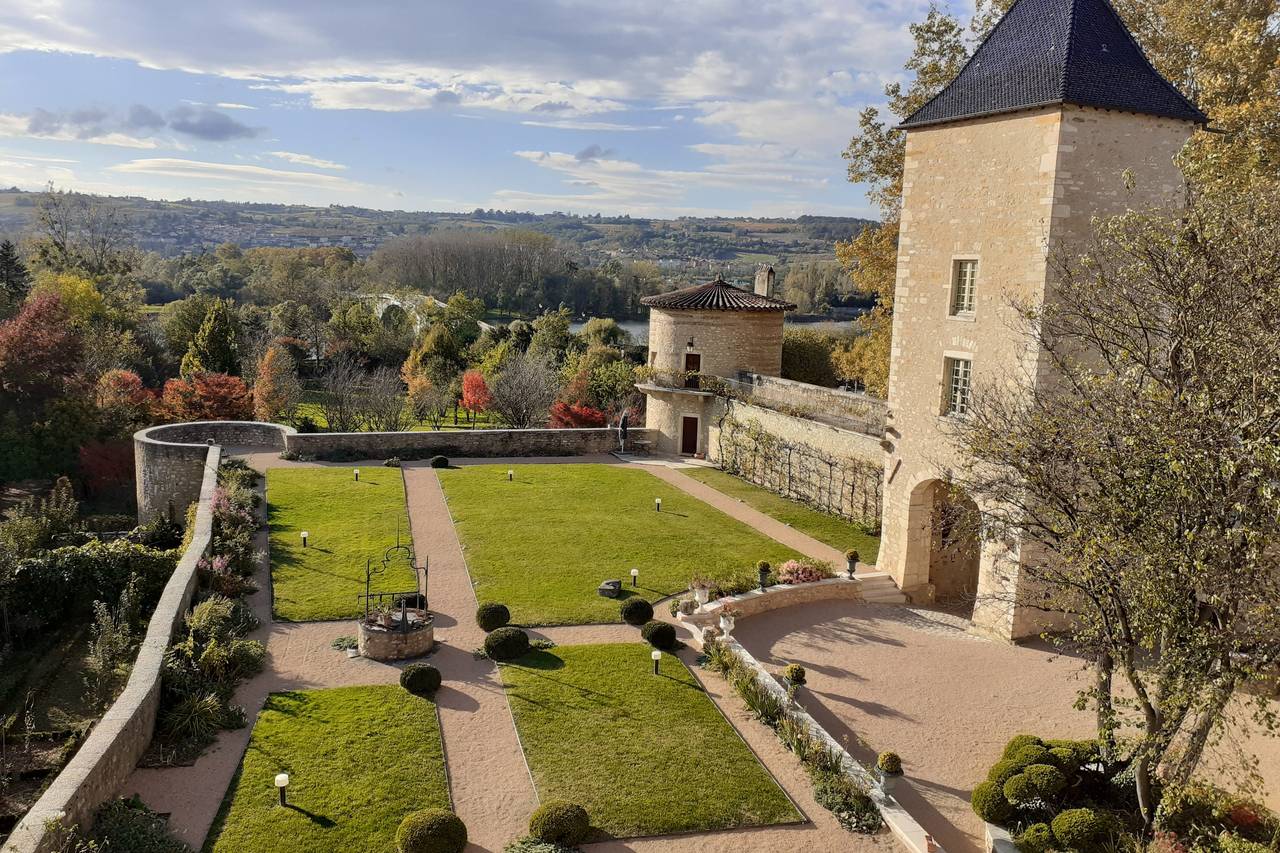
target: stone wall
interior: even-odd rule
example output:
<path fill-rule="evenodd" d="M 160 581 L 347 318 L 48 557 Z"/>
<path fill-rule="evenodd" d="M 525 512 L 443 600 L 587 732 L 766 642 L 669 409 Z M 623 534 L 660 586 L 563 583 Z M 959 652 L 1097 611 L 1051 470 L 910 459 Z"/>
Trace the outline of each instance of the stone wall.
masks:
<path fill-rule="evenodd" d="M 587 429 L 479 430 L 380 433 L 376 432 L 290 434 L 285 441 L 289 452 L 321 459 L 382 459 L 397 457 L 407 460 L 428 458 L 435 455 L 450 457 L 505 457 L 564 456 L 603 454 L 619 450 L 619 434 L 616 428 Z M 629 429 L 629 439 L 639 441 L 649 439 L 645 429 Z"/>
<path fill-rule="evenodd" d="M 146 523 L 161 515 L 184 525 L 187 508 L 198 499 L 209 445 L 261 447 L 284 450 L 287 436 L 295 432 L 292 428 L 269 423 L 232 421 L 205 421 L 161 425 L 138 431 L 134 436 L 134 450 L 138 515 L 140 523 Z"/>
<path fill-rule="evenodd" d="M 56 848 L 45 827 L 50 820 L 62 820 L 67 825 L 88 826 L 99 805 L 118 795 L 151 741 L 159 705 L 163 657 L 175 632 L 182 626 L 198 582 L 197 564 L 208 552 L 212 534 L 211 500 L 217 485 L 217 470 L 221 457 L 221 447 L 200 446 L 205 455 L 197 476 L 187 464 L 178 468 L 188 476 L 196 476 L 197 510 L 191 540 L 166 586 L 153 613 L 124 690 L 91 731 L 81 747 L 15 829 L 3 847 L 3 853 L 46 853 Z M 152 456 L 156 463 L 164 457 Z"/>
<path fill-rule="evenodd" d="M 752 396 L 754 402 L 777 406 L 853 431 L 865 433 L 878 439 L 884 434 L 888 402 L 864 394 L 823 387 L 772 376 L 748 373 L 738 375 L 735 388 Z"/>
<path fill-rule="evenodd" d="M 725 469 L 762 487 L 830 512 L 856 520 L 879 520 L 881 512 L 883 450 L 877 438 L 802 417 L 797 417 L 740 401 L 718 398 L 715 413 L 709 419 L 707 458 Z"/>

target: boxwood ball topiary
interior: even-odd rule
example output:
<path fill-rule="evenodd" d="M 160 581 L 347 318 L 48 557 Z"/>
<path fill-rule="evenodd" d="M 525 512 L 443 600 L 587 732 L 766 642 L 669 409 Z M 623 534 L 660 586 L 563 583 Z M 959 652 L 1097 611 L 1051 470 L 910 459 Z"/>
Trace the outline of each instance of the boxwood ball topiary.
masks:
<path fill-rule="evenodd" d="M 428 697 L 434 695 L 442 683 L 442 676 L 438 669 L 428 664 L 411 664 L 402 671 L 400 677 L 400 685 L 407 691 L 414 695 Z"/>
<path fill-rule="evenodd" d="M 1053 834 L 1062 849 L 1087 853 L 1098 850 L 1107 839 L 1111 831 L 1111 822 L 1102 814 L 1090 808 L 1079 808 L 1060 812 L 1052 821 L 1051 826 Z"/>
<path fill-rule="evenodd" d="M 1066 787 L 1067 779 L 1058 769 L 1049 765 L 1030 765 L 1022 772 L 1013 776 L 1006 781 L 1003 787 L 1005 798 L 1015 805 L 1024 806 L 1038 801 L 1048 803 Z"/>
<path fill-rule="evenodd" d="M 975 787 L 971 795 L 971 805 L 975 813 L 986 822 L 999 825 L 1011 817 L 1013 810 L 1012 806 L 1005 797 L 1001 788 L 991 781 L 984 781 Z"/>
<path fill-rule="evenodd" d="M 476 621 L 479 627 L 487 633 L 510 624 L 510 611 L 505 605 L 497 603 L 483 603 L 476 610 Z"/>
<path fill-rule="evenodd" d="M 540 840 L 574 847 L 586 840 L 590 827 L 589 815 L 583 807 L 575 803 L 563 800 L 550 800 L 536 809 L 530 819 L 529 828 L 530 835 Z"/>
<path fill-rule="evenodd" d="M 449 468 L 449 461 L 447 457 L 439 455 L 436 455 L 431 458 L 429 463 L 431 468 Z"/>
<path fill-rule="evenodd" d="M 1002 754 L 1002 759 L 1010 759 L 1023 748 L 1029 746 L 1044 746 L 1044 742 L 1038 737 L 1028 734 L 1019 734 L 1012 737 L 1008 742 Z"/>
<path fill-rule="evenodd" d="M 484 649 L 487 655 L 494 661 L 506 661 L 513 660 L 522 656 L 530 651 L 530 642 L 527 633 L 518 627 L 500 627 L 489 633 L 486 637 L 484 643 Z"/>
<path fill-rule="evenodd" d="M 676 647 L 676 632 L 674 626 L 668 623 L 657 621 L 649 621 L 643 627 L 641 631 L 643 639 L 660 650 L 669 651 Z"/>
<path fill-rule="evenodd" d="M 1045 823 L 1036 823 L 1026 828 L 1016 839 L 1016 844 L 1020 853 L 1046 853 L 1053 848 L 1055 841 L 1050 826 Z"/>
<path fill-rule="evenodd" d="M 402 821 L 396 833 L 396 843 L 399 853 L 462 853 L 467 844 L 468 836 L 465 825 L 454 813 L 439 809 L 428 809 L 409 814 Z"/>
<path fill-rule="evenodd" d="M 1016 751 L 1009 760 L 1016 762 L 1023 768 L 1035 764 L 1048 764 L 1052 761 L 1049 752 L 1045 747 L 1037 745 L 1027 745 Z"/>
<path fill-rule="evenodd" d="M 1007 781 L 1014 776 L 1022 772 L 1023 766 L 1017 762 L 1012 760 L 1004 760 L 996 762 L 990 769 L 988 779 L 1002 788 Z"/>
<path fill-rule="evenodd" d="M 654 612 L 651 604 L 646 600 L 636 597 L 624 600 L 620 608 L 621 616 L 626 623 L 636 626 L 642 626 L 653 619 Z"/>

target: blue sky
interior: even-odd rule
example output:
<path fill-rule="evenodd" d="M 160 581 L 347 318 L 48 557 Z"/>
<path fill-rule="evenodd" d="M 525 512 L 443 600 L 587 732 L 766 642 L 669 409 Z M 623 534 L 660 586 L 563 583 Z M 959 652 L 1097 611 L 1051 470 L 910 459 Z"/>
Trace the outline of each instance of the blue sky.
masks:
<path fill-rule="evenodd" d="M 215 3 L 96 0 L 8 0 L 0 6 L 0 185 L 37 189 L 47 183 L 88 192 L 320 204 L 349 204 L 388 209 L 470 210 L 476 207 L 646 216 L 871 214 L 861 188 L 847 183 L 841 154 L 863 105 L 881 103 L 884 83 L 897 78 L 909 48 L 908 23 L 923 17 L 928 0 L 771 0 L 767 2 L 583 0 L 334 3 L 323 0 L 221 0 Z"/>

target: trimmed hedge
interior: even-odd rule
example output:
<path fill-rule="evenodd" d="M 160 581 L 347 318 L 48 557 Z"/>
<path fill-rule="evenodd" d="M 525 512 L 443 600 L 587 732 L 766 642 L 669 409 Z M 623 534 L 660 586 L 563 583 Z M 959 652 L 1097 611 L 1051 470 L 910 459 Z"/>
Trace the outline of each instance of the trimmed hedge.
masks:
<path fill-rule="evenodd" d="M 398 853 L 462 853 L 467 844 L 468 836 L 464 823 L 452 812 L 440 809 L 428 809 L 409 814 L 402 821 L 396 833 L 396 842 Z"/>
<path fill-rule="evenodd" d="M 1006 799 L 1017 806 L 1026 806 L 1039 802 L 1050 803 L 1066 786 L 1068 781 L 1061 771 L 1051 765 L 1029 765 L 1024 771 L 1013 776 L 1006 781 L 1002 790 Z"/>
<path fill-rule="evenodd" d="M 1089 853 L 1099 849 L 1114 829 L 1112 821 L 1104 814 L 1088 808 L 1078 808 L 1062 812 L 1053 818 L 1051 825 L 1053 834 L 1059 844 L 1067 850 Z"/>
<path fill-rule="evenodd" d="M 410 693 L 417 696 L 428 697 L 433 696 L 442 684 L 442 676 L 437 668 L 428 664 L 411 664 L 402 670 L 399 680 L 400 686 Z"/>
<path fill-rule="evenodd" d="M 675 627 L 669 623 L 657 621 L 648 621 L 641 630 L 642 638 L 656 648 L 665 651 L 672 651 L 676 646 L 676 634 Z"/>
<path fill-rule="evenodd" d="M 654 612 L 652 605 L 646 600 L 638 597 L 632 597 L 623 601 L 620 608 L 621 617 L 627 623 L 634 626 L 642 626 L 653 620 Z"/>
<path fill-rule="evenodd" d="M 1049 825 L 1045 823 L 1037 823 L 1028 827 L 1015 839 L 1018 850 L 1022 853 L 1046 853 L 1053 848 L 1055 841 L 1052 831 Z"/>
<path fill-rule="evenodd" d="M 530 835 L 540 840 L 571 846 L 575 846 L 585 841 L 590 829 L 590 820 L 586 809 L 575 803 L 563 800 L 550 800 L 537 808 L 530 819 L 529 826 Z"/>
<path fill-rule="evenodd" d="M 971 805 L 975 813 L 982 819 L 987 822 L 999 825 L 1004 823 L 1013 813 L 1013 806 L 1004 795 L 1003 790 L 992 781 L 984 781 L 975 787 L 971 795 Z"/>
<path fill-rule="evenodd" d="M 431 458 L 429 463 L 430 467 L 440 469 L 449 467 L 449 462 L 448 458 L 440 455 L 436 455 Z"/>
<path fill-rule="evenodd" d="M 509 609 L 505 605 L 498 603 L 482 603 L 477 609 L 475 618 L 479 627 L 487 633 L 508 625 L 511 617 Z"/>
<path fill-rule="evenodd" d="M 484 643 L 484 651 L 489 658 L 498 662 L 514 660 L 528 653 L 531 647 L 528 635 L 524 630 L 514 627 L 501 627 L 487 634 Z"/>

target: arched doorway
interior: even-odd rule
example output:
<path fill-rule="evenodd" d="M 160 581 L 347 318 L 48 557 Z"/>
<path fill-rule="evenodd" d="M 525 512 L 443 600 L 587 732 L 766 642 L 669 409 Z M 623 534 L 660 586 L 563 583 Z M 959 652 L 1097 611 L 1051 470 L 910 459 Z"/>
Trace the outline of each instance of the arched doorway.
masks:
<path fill-rule="evenodd" d="M 941 608 L 972 619 L 978 588 L 981 551 L 979 536 L 980 517 L 977 505 L 971 498 L 948 482 L 932 478 L 919 484 L 912 491 L 910 507 L 910 538 L 908 545 L 908 570 L 915 584 L 927 584 L 931 600 Z"/>

